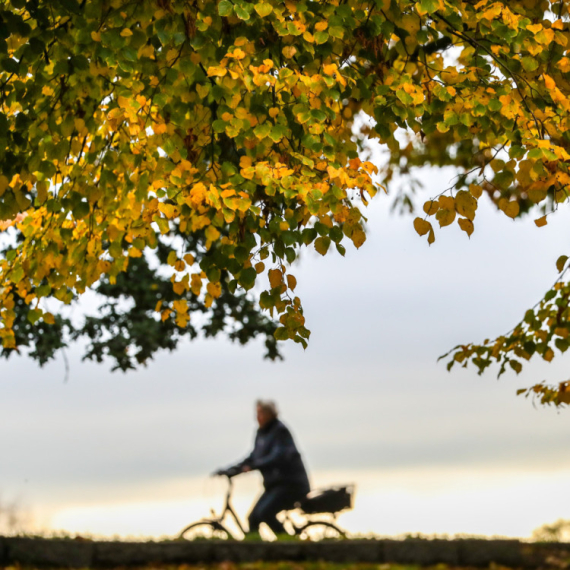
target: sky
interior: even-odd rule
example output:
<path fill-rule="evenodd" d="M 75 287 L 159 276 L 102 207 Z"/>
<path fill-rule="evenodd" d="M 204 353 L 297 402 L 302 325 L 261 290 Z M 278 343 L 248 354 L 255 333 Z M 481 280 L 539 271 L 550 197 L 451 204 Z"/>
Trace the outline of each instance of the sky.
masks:
<path fill-rule="evenodd" d="M 253 405 L 257 398 L 275 399 L 303 454 L 314 487 L 346 483 L 356 483 L 355 509 L 340 516 L 340 523 L 353 533 L 398 536 L 406 534 L 529 536 L 537 526 L 570 516 L 570 497 L 563 491 L 570 475 L 570 412 L 534 406 L 531 400 L 515 395 L 516 389 L 546 379 L 557 382 L 568 378 L 568 356 L 557 356 L 551 364 L 533 360 L 518 377 L 512 371 L 497 381 L 495 368 L 479 378 L 473 368 L 448 371 L 438 357 L 460 342 L 478 341 L 507 332 L 555 281 L 557 256 L 567 252 L 569 215 L 565 206 L 540 230 L 531 219 L 512 221 L 482 202 L 471 240 L 455 226 L 442 229 L 431 247 L 413 231 L 412 217 L 390 214 L 390 198 L 377 195 L 368 208 L 368 239 L 358 252 L 351 245 L 345 258 L 306 251 L 294 271 L 312 335 L 307 351 L 294 344 L 284 346 L 285 362 L 265 362 L 260 342 L 241 347 L 221 338 L 183 343 L 175 353 L 160 353 L 148 367 L 126 374 L 110 371 L 111 365 L 82 362 L 80 348 L 69 349 L 70 375 L 66 383 L 62 357 L 42 369 L 23 356 L 0 361 L 0 503 L 17 501 L 28 530 L 128 537 L 173 536 L 186 524 L 222 506 L 224 483 L 208 475 L 248 454 L 255 432 Z M 261 487 L 257 473 L 238 478 L 234 502 L 243 519 Z M 425 171 L 426 198 L 449 186 L 450 172 Z"/>

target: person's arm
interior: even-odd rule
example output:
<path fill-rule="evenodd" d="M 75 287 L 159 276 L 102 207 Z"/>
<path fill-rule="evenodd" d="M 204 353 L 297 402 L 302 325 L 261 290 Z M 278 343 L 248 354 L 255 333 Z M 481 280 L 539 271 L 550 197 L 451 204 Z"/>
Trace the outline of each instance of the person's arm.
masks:
<path fill-rule="evenodd" d="M 220 475 L 228 475 L 230 478 L 241 473 L 251 470 L 251 466 L 253 459 L 254 451 L 252 451 L 246 458 L 239 462 L 225 469 L 221 469 L 215 472 L 215 474 Z"/>
<path fill-rule="evenodd" d="M 286 459 L 289 459 L 296 451 L 292 437 L 286 428 L 282 427 L 278 431 L 275 438 L 275 441 L 268 454 L 260 458 L 248 462 L 248 464 L 251 468 L 256 470 L 270 467 Z"/>

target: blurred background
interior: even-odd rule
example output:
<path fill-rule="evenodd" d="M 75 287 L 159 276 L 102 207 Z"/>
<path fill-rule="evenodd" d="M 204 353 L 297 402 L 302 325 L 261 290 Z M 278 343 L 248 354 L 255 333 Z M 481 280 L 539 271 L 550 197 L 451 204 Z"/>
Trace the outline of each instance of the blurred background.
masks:
<path fill-rule="evenodd" d="M 222 339 L 185 343 L 174 353 L 162 353 L 146 368 L 126 374 L 110 371 L 111 366 L 81 362 L 81 348 L 68 350 L 69 380 L 62 357 L 42 369 L 23 356 L 0 362 L 0 523 L 4 530 L 130 537 L 174 535 L 186 524 L 223 504 L 224 481 L 208 478 L 208 474 L 247 455 L 255 433 L 254 402 L 258 397 L 277 400 L 283 421 L 290 427 L 305 458 L 314 488 L 339 483 L 357 483 L 355 510 L 342 515 L 339 522 L 351 532 L 389 536 L 408 534 L 529 536 L 537 526 L 570 516 L 570 496 L 565 491 L 570 475 L 570 412 L 533 406 L 533 401 L 515 395 L 516 389 L 546 379 L 555 382 L 568 379 L 568 357 L 557 356 L 551 364 L 535 360 L 517 377 L 512 371 L 496 381 L 496 368 L 480 378 L 473 369 L 448 371 L 436 358 L 458 344 L 506 333 L 555 281 L 557 256 L 568 252 L 569 214 L 562 209 L 540 230 L 531 219 L 512 221 L 481 203 L 471 240 L 455 226 L 443 229 L 431 247 L 413 231 L 412 218 L 390 214 L 390 198 L 378 195 L 368 208 L 368 239 L 358 253 L 351 245 L 344 260 L 335 252 L 323 258 L 314 251 L 304 253 L 294 273 L 312 337 L 307 351 L 293 344 L 284 346 L 285 361 L 273 363 L 262 360 L 263 347 L 255 342 L 243 348 Z M 262 487 L 255 472 L 236 479 L 235 505 L 243 517 Z M 451 173 L 425 171 L 426 196 L 448 185 Z"/>

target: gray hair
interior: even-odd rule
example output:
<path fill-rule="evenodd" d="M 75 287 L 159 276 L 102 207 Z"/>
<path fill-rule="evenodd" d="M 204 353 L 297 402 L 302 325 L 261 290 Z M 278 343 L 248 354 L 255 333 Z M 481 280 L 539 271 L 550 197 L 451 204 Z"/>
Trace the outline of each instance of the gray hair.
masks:
<path fill-rule="evenodd" d="M 272 416 L 272 417 L 277 418 L 278 416 L 278 410 L 276 404 L 273 400 L 266 400 L 258 399 L 256 402 L 256 406 Z"/>

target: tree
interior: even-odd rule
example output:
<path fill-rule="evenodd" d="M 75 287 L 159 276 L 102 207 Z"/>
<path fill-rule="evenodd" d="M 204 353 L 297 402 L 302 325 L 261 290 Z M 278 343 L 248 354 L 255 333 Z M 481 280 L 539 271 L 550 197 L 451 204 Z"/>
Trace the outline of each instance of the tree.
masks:
<path fill-rule="evenodd" d="M 291 266 L 303 247 L 313 247 L 323 256 L 334 249 L 344 256 L 346 241 L 360 247 L 365 240 L 363 208 L 379 190 L 388 190 L 394 178 L 408 177 L 410 189 L 419 187 L 415 167 L 453 165 L 459 173 L 452 187 L 427 200 L 413 227 L 432 244 L 437 229 L 456 223 L 471 236 L 478 202 L 485 195 L 510 219 L 533 212 L 540 227 L 567 197 L 570 96 L 567 9 L 563 1 L 357 0 L 313 1 L 179 0 L 3 0 L 0 29 L 1 144 L 0 215 L 11 243 L 0 262 L 0 336 L 6 351 L 18 347 L 17 331 L 44 325 L 68 326 L 46 310 L 46 299 L 68 303 L 94 286 L 109 297 L 143 298 L 146 322 L 166 323 L 174 337 L 187 329 L 191 314 L 246 302 L 258 323 L 252 330 L 271 335 L 273 326 L 246 295 L 259 283 L 259 307 L 279 321 L 273 338 L 306 344 L 309 335 Z M 523 362 L 536 354 L 548 361 L 568 348 L 570 285 L 562 279 L 507 337 L 456 347 L 449 365 L 472 362 L 481 372 L 495 360 L 519 373 Z M 541 384 L 533 389 L 545 402 L 570 403 L 570 384 L 552 388 Z M 380 168 L 364 159 L 373 138 L 389 151 L 389 160 Z M 402 206 L 413 209 L 418 196 L 412 191 L 397 197 Z M 152 316 L 149 303 L 159 274 L 161 295 Z M 126 348 L 93 345 L 94 356 Z M 563 276 L 568 261 L 564 256 L 557 262 Z M 141 345 L 140 360 L 154 348 Z M 146 275 L 140 283 L 131 276 L 140 270 Z M 165 280 L 171 281 L 172 293 L 164 291 Z M 243 312 L 234 319 L 245 323 Z"/>

